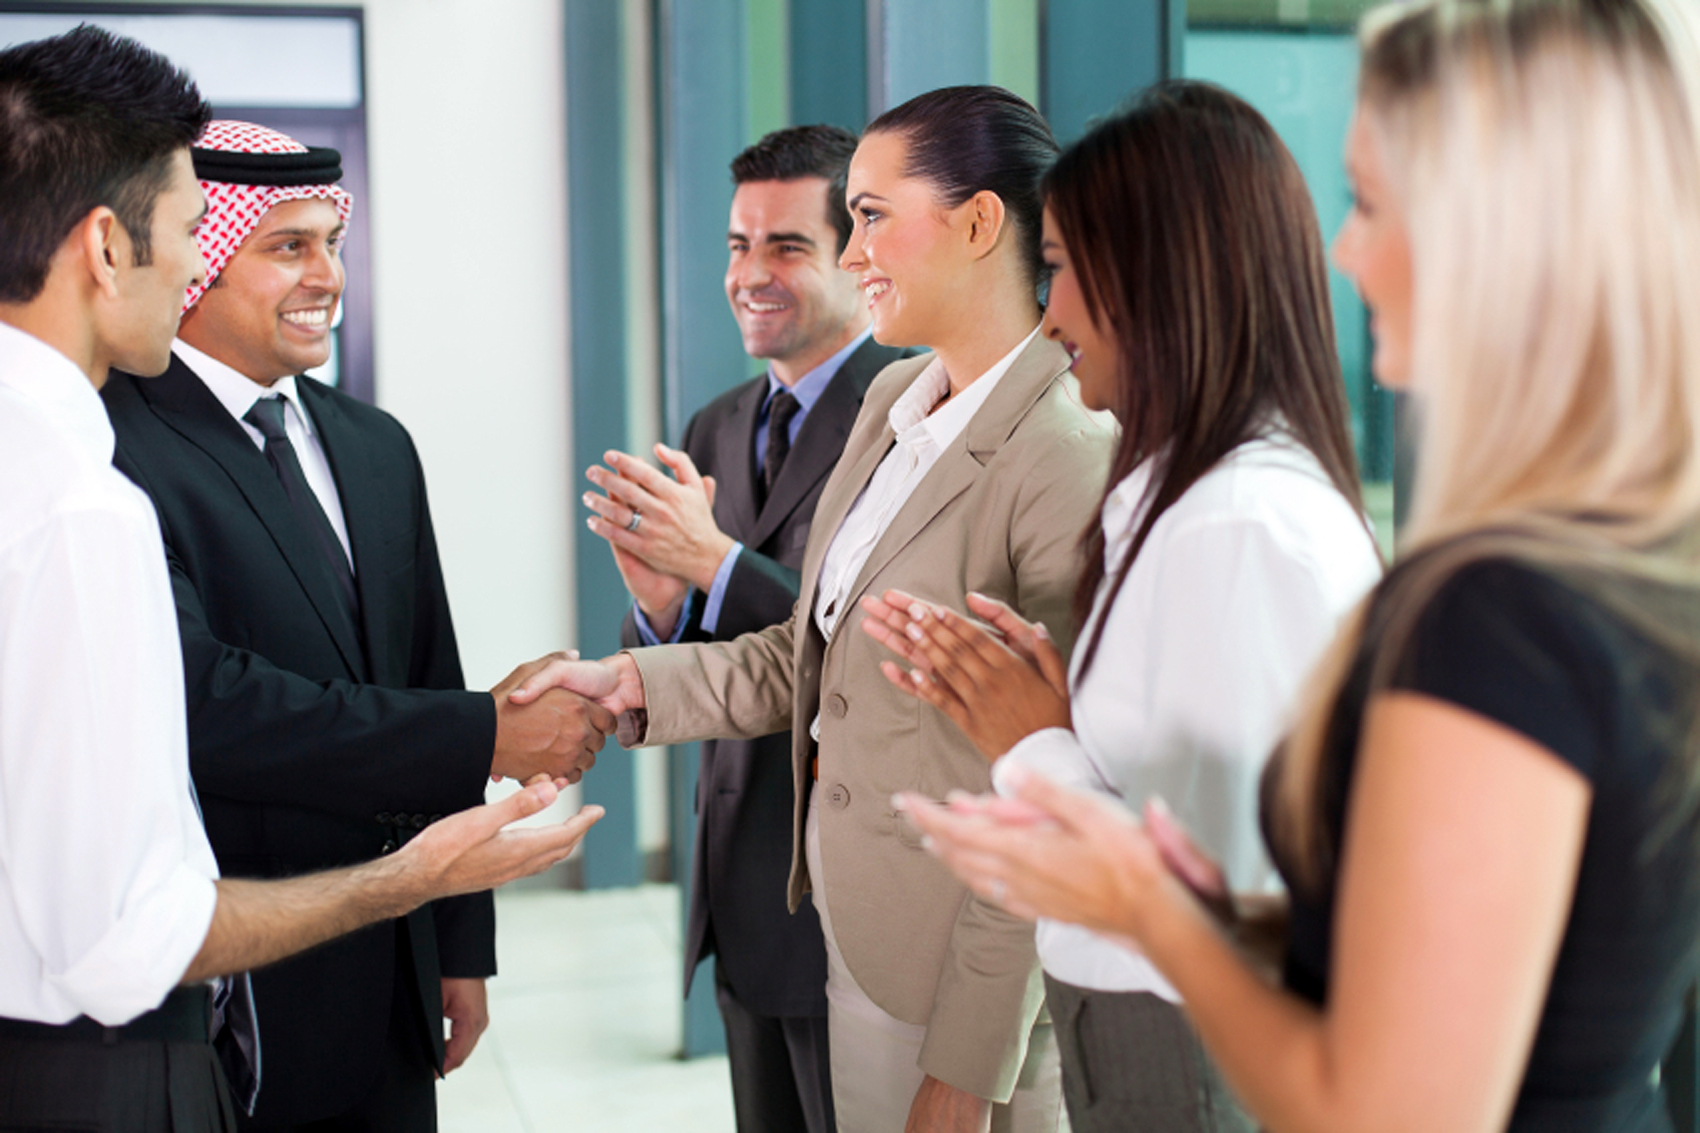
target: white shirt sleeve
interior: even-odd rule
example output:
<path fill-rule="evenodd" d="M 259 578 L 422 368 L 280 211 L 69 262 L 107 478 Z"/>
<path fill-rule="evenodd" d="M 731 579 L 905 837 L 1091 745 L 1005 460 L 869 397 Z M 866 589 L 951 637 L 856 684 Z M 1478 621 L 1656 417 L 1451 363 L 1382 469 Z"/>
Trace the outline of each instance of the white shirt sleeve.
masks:
<path fill-rule="evenodd" d="M 0 883 L 0 1015 L 58 1023 L 82 1014 L 114 1026 L 154 1007 L 176 986 L 206 937 L 216 901 L 216 866 L 190 795 L 180 651 L 166 568 L 152 510 L 141 500 L 116 499 L 107 484 L 69 498 L 40 526 L 0 550 Z"/>
<path fill-rule="evenodd" d="M 1257 824 L 1259 783 L 1266 760 L 1286 730 L 1305 680 L 1357 592 L 1339 583 L 1340 570 L 1315 562 L 1261 521 L 1229 520 L 1203 523 L 1176 532 L 1156 562 L 1155 591 L 1164 597 L 1149 610 L 1144 647 L 1161 662 L 1147 666 L 1145 689 L 1134 695 L 1149 708 L 1147 730 L 1134 743 L 1103 745 L 1107 773 L 1132 807 L 1141 808 L 1149 797 L 1160 794 L 1198 842 L 1221 863 L 1236 889 L 1265 888 L 1274 880 Z M 1369 562 L 1368 537 L 1363 534 L 1355 561 Z"/>

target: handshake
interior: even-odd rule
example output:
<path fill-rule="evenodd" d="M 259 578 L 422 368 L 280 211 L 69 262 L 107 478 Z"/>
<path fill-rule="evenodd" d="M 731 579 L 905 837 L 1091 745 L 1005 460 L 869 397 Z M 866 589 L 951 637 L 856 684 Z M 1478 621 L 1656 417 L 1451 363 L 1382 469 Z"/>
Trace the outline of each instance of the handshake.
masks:
<path fill-rule="evenodd" d="M 735 543 L 719 529 L 713 515 L 714 479 L 700 475 L 687 453 L 657 444 L 654 453 L 672 477 L 626 453 L 607 451 L 606 466 L 591 467 L 587 476 L 604 494 L 585 492 L 589 530 L 608 541 L 622 576 L 653 632 L 663 641 L 672 635 L 692 587 L 705 592 Z M 551 654 L 516 669 L 492 691 L 497 710 L 497 738 L 491 776 L 529 782 L 542 773 L 574 783 L 590 768 L 609 734 L 628 747 L 641 740 L 644 727 L 635 711 L 645 708 L 642 683 L 630 658 L 622 654 L 597 662 L 581 661 L 575 651 Z"/>
<path fill-rule="evenodd" d="M 621 742 L 631 746 L 643 731 L 630 712 L 646 707 L 641 679 L 631 658 L 621 653 L 601 661 L 581 661 L 576 651 L 550 654 L 517 668 L 490 692 L 496 703 L 497 732 L 491 779 L 511 778 L 529 784 L 543 777 L 575 783 L 595 764 L 597 754 L 619 724 Z"/>

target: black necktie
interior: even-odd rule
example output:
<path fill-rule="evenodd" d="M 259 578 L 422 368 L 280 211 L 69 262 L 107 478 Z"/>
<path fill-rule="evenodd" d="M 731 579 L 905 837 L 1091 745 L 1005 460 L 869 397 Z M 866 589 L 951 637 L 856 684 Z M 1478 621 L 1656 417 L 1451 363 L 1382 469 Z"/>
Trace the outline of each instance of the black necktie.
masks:
<path fill-rule="evenodd" d="M 781 389 L 770 401 L 767 428 L 767 442 L 763 464 L 762 491 L 764 502 L 777 479 L 789 452 L 790 444 L 790 423 L 801 407 L 795 396 L 788 390 Z"/>
<path fill-rule="evenodd" d="M 250 1118 L 254 1113 L 262 1077 L 262 1052 L 250 975 L 243 973 L 217 978 L 213 986 L 213 1015 L 209 1032 L 210 1040 L 237 1102 Z M 204 815 L 192 776 L 188 783 L 191 800 L 204 828 Z"/>
<path fill-rule="evenodd" d="M 264 454 L 275 471 L 304 531 L 309 534 L 337 583 L 353 627 L 359 627 L 357 591 L 349 562 L 335 531 L 305 477 L 297 454 L 286 433 L 284 422 L 284 399 L 280 397 L 265 397 L 256 402 L 243 418 L 265 437 Z"/>

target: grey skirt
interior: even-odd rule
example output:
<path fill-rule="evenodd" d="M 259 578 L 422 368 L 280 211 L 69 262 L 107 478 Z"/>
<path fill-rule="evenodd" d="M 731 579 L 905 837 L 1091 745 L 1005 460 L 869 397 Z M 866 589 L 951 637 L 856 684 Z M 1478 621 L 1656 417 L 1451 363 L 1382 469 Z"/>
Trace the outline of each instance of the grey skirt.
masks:
<path fill-rule="evenodd" d="M 1155 1133 L 1253 1133 L 1256 1127 L 1232 1096 L 1181 1009 L 1158 996 L 1141 992 L 1106 992 L 1083 989 L 1045 975 L 1048 1004 L 1061 1057 L 1064 1099 L 1073 1133 L 1144 1131 Z"/>

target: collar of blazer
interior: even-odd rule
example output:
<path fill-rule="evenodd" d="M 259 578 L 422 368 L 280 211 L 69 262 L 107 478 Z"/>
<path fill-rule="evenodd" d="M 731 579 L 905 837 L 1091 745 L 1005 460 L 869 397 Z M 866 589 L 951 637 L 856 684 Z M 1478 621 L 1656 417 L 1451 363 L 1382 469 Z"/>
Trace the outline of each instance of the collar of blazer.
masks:
<path fill-rule="evenodd" d="M 314 607 L 352 674 L 362 680 L 365 668 L 357 634 L 337 596 L 331 571 L 295 516 L 279 480 L 259 448 L 193 371 L 174 354 L 167 372 L 155 379 L 134 379 L 134 387 L 159 420 L 219 466 L 267 530 Z M 315 383 L 305 379 L 297 382 L 329 456 L 342 423 L 339 414 L 325 412 Z M 331 461 L 352 539 L 356 518 L 347 511 L 348 493 L 342 489 L 344 470 Z M 367 589 L 356 572 L 356 584 L 365 603 Z M 360 563 L 357 543 L 355 562 Z"/>
<path fill-rule="evenodd" d="M 954 499 L 971 486 L 988 463 L 1069 366 L 1061 346 L 1037 336 L 1015 361 L 959 437 L 942 454 L 876 544 L 845 601 L 857 602 L 879 572 Z M 805 558 L 799 610 L 807 613 L 809 627 L 814 628 L 813 608 L 820 570 L 826 551 L 855 502 L 896 440 L 888 419 L 891 407 L 933 359 L 930 354 L 892 364 L 884 371 L 869 390 L 842 462 L 823 494 L 814 529 Z"/>

